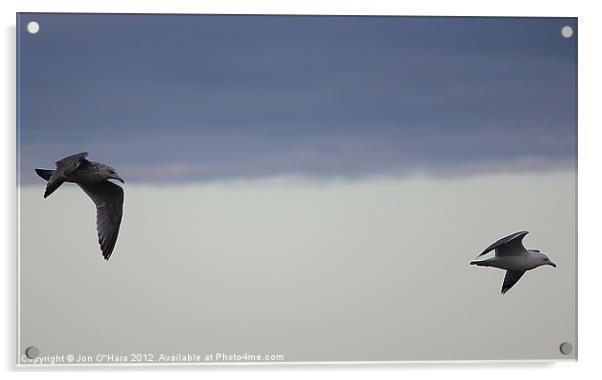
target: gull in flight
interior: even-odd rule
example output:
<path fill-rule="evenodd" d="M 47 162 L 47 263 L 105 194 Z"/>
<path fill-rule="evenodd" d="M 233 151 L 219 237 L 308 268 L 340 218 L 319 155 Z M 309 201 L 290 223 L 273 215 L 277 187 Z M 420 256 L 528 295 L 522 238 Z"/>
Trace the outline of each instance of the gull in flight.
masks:
<path fill-rule="evenodd" d="M 545 265 L 556 266 L 546 255 L 535 249 L 528 250 L 523 246 L 522 241 L 523 237 L 528 234 L 528 231 L 520 231 L 503 238 L 497 241 L 483 251 L 478 257 L 479 257 L 495 249 L 495 257 L 480 261 L 471 261 L 470 264 L 473 265 L 499 268 L 507 270 L 501 291 L 503 295 L 516 284 L 526 271 Z"/>
<path fill-rule="evenodd" d="M 122 187 L 108 180 L 113 179 L 125 183 L 113 168 L 107 165 L 87 160 L 88 152 L 83 152 L 66 157 L 56 162 L 56 170 L 42 169 L 34 169 L 39 176 L 47 181 L 44 198 L 48 197 L 65 182 L 76 183 L 92 200 L 95 204 L 97 209 L 97 232 L 101 251 L 105 260 L 109 260 L 116 244 L 122 217 L 124 194 Z"/>

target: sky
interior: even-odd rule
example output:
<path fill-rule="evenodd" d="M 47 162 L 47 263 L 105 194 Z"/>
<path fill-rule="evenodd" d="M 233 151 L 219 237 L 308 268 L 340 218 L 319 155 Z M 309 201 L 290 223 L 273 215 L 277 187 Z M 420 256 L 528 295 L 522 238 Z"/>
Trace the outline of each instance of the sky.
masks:
<path fill-rule="evenodd" d="M 21 14 L 18 26 L 18 130 L 20 163 L 19 214 L 19 350 L 34 344 L 43 354 L 152 353 L 284 353 L 286 361 L 361 360 L 556 360 L 576 358 L 576 352 L 562 357 L 557 347 L 566 340 L 576 346 L 576 37 L 564 39 L 559 32 L 564 25 L 576 26 L 576 19 L 95 15 Z M 90 151 L 89 159 L 111 164 L 125 179 L 124 215 L 112 260 L 105 262 L 98 249 L 94 204 L 77 186 L 67 183 L 45 200 L 42 181 L 33 172 L 34 167 L 52 167 L 55 160 L 80 151 Z M 500 269 L 471 267 L 468 263 L 495 240 L 526 229 L 525 246 L 543 251 L 559 266 L 531 270 L 504 297 L 500 293 L 504 274 Z M 35 19 L 41 28 L 35 36 L 24 32 L 26 23 Z"/>
<path fill-rule="evenodd" d="M 574 168 L 576 163 L 576 19 L 564 18 L 311 17 L 303 16 L 131 15 L 20 14 L 18 41 L 18 129 L 21 181 L 31 183 L 34 179 L 33 167 L 52 167 L 55 160 L 80 151 L 90 151 L 89 159 L 112 164 L 128 182 L 181 182 L 274 176 L 359 177 L 425 172 L 434 175 L 456 175 Z M 23 26 L 32 19 L 41 24 L 38 34 L 26 34 Z M 575 31 L 573 38 L 562 38 L 560 28 L 570 24 Z"/>
<path fill-rule="evenodd" d="M 109 262 L 103 260 L 96 240 L 94 206 L 82 191 L 69 183 L 44 200 L 39 186 L 23 186 L 20 191 L 20 348 L 36 345 L 44 355 L 152 353 L 157 358 L 159 354 L 192 353 L 283 354 L 286 361 L 413 360 L 551 360 L 575 359 L 577 350 L 564 357 L 557 347 L 567 341 L 577 348 L 576 320 L 576 175 L 573 171 L 452 177 L 386 177 L 334 182 L 257 179 L 243 183 L 235 181 L 156 185 L 127 184 L 124 218 L 117 246 Z M 527 272 L 506 295 L 500 294 L 504 276 L 503 270 L 471 266 L 469 262 L 498 238 L 522 229 L 531 231 L 524 239 L 525 246 L 546 253 L 558 266 L 546 266 Z"/>

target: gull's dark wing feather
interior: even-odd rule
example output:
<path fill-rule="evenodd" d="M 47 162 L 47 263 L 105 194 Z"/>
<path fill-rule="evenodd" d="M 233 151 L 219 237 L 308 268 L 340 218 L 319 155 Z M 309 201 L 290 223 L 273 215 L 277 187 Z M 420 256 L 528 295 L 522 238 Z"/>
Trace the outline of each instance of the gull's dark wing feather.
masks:
<path fill-rule="evenodd" d="M 512 271 L 508 270 L 505 276 L 502 288 L 501 290 L 501 294 L 504 294 L 514 286 L 519 280 L 523 275 L 526 271 Z"/>
<path fill-rule="evenodd" d="M 102 182 L 94 183 L 78 184 L 95 203 L 97 210 L 97 225 L 98 239 L 103 256 L 105 260 L 109 260 L 116 243 L 122 218 L 124 194 L 123 189 L 119 186 L 107 180 Z"/>
<path fill-rule="evenodd" d="M 44 198 L 46 198 L 54 192 L 61 184 L 65 182 L 66 178 L 74 171 L 84 162 L 87 161 L 85 158 L 88 154 L 87 152 L 84 152 L 66 157 L 56 162 L 56 169 L 48 180 L 44 195 Z"/>
<path fill-rule="evenodd" d="M 68 172 L 76 169 L 81 163 L 88 155 L 88 152 L 83 152 L 68 156 L 54 163 L 56 164 L 57 170 L 61 170 L 65 172 Z"/>
<path fill-rule="evenodd" d="M 522 244 L 522 240 L 525 235 L 528 234 L 528 231 L 520 231 L 505 237 L 497 241 L 484 250 L 478 257 L 484 255 L 492 250 L 496 249 L 496 256 L 509 256 L 518 255 L 524 253 L 526 250 Z"/>

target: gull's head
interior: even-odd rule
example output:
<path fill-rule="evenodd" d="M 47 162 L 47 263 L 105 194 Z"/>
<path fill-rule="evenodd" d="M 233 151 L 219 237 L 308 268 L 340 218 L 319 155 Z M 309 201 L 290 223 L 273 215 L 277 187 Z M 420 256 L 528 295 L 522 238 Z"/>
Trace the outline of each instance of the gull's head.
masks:
<path fill-rule="evenodd" d="M 102 164 L 102 174 L 104 178 L 104 179 L 108 180 L 109 179 L 114 179 L 121 182 L 121 183 L 125 183 L 123 179 L 114 168 L 104 164 Z"/>
<path fill-rule="evenodd" d="M 533 251 L 530 251 L 535 258 L 537 262 L 538 266 L 549 265 L 555 267 L 556 267 L 556 264 L 551 261 L 548 256 L 536 250 L 531 250 Z"/>

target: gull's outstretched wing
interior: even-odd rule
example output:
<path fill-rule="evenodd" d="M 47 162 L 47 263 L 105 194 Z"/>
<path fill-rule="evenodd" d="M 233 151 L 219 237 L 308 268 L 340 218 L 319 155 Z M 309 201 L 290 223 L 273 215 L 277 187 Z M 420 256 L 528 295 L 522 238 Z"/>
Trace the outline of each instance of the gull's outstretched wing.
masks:
<path fill-rule="evenodd" d="M 44 198 L 46 198 L 54 192 L 65 180 L 68 176 L 80 166 L 83 162 L 88 161 L 84 158 L 89 154 L 87 152 L 83 152 L 77 154 L 66 157 L 56 162 L 56 169 L 48 180 L 44 195 Z"/>
<path fill-rule="evenodd" d="M 122 215 L 124 195 L 123 189 L 119 186 L 109 181 L 105 181 L 96 183 L 78 184 L 95 203 L 97 210 L 97 225 L 98 239 L 103 256 L 105 260 L 109 260 L 116 243 L 119 231 Z"/>
<path fill-rule="evenodd" d="M 502 288 L 501 290 L 501 294 L 504 294 L 514 286 L 519 280 L 523 275 L 526 271 L 512 271 L 508 270 L 505 276 Z"/>
<path fill-rule="evenodd" d="M 495 255 L 498 256 L 512 256 L 519 255 L 527 251 L 522 244 L 522 240 L 525 235 L 528 234 L 528 231 L 520 231 L 503 238 L 497 241 L 491 245 L 487 248 L 480 254 L 477 257 L 481 256 L 489 252 L 494 249 L 496 250 Z"/>

